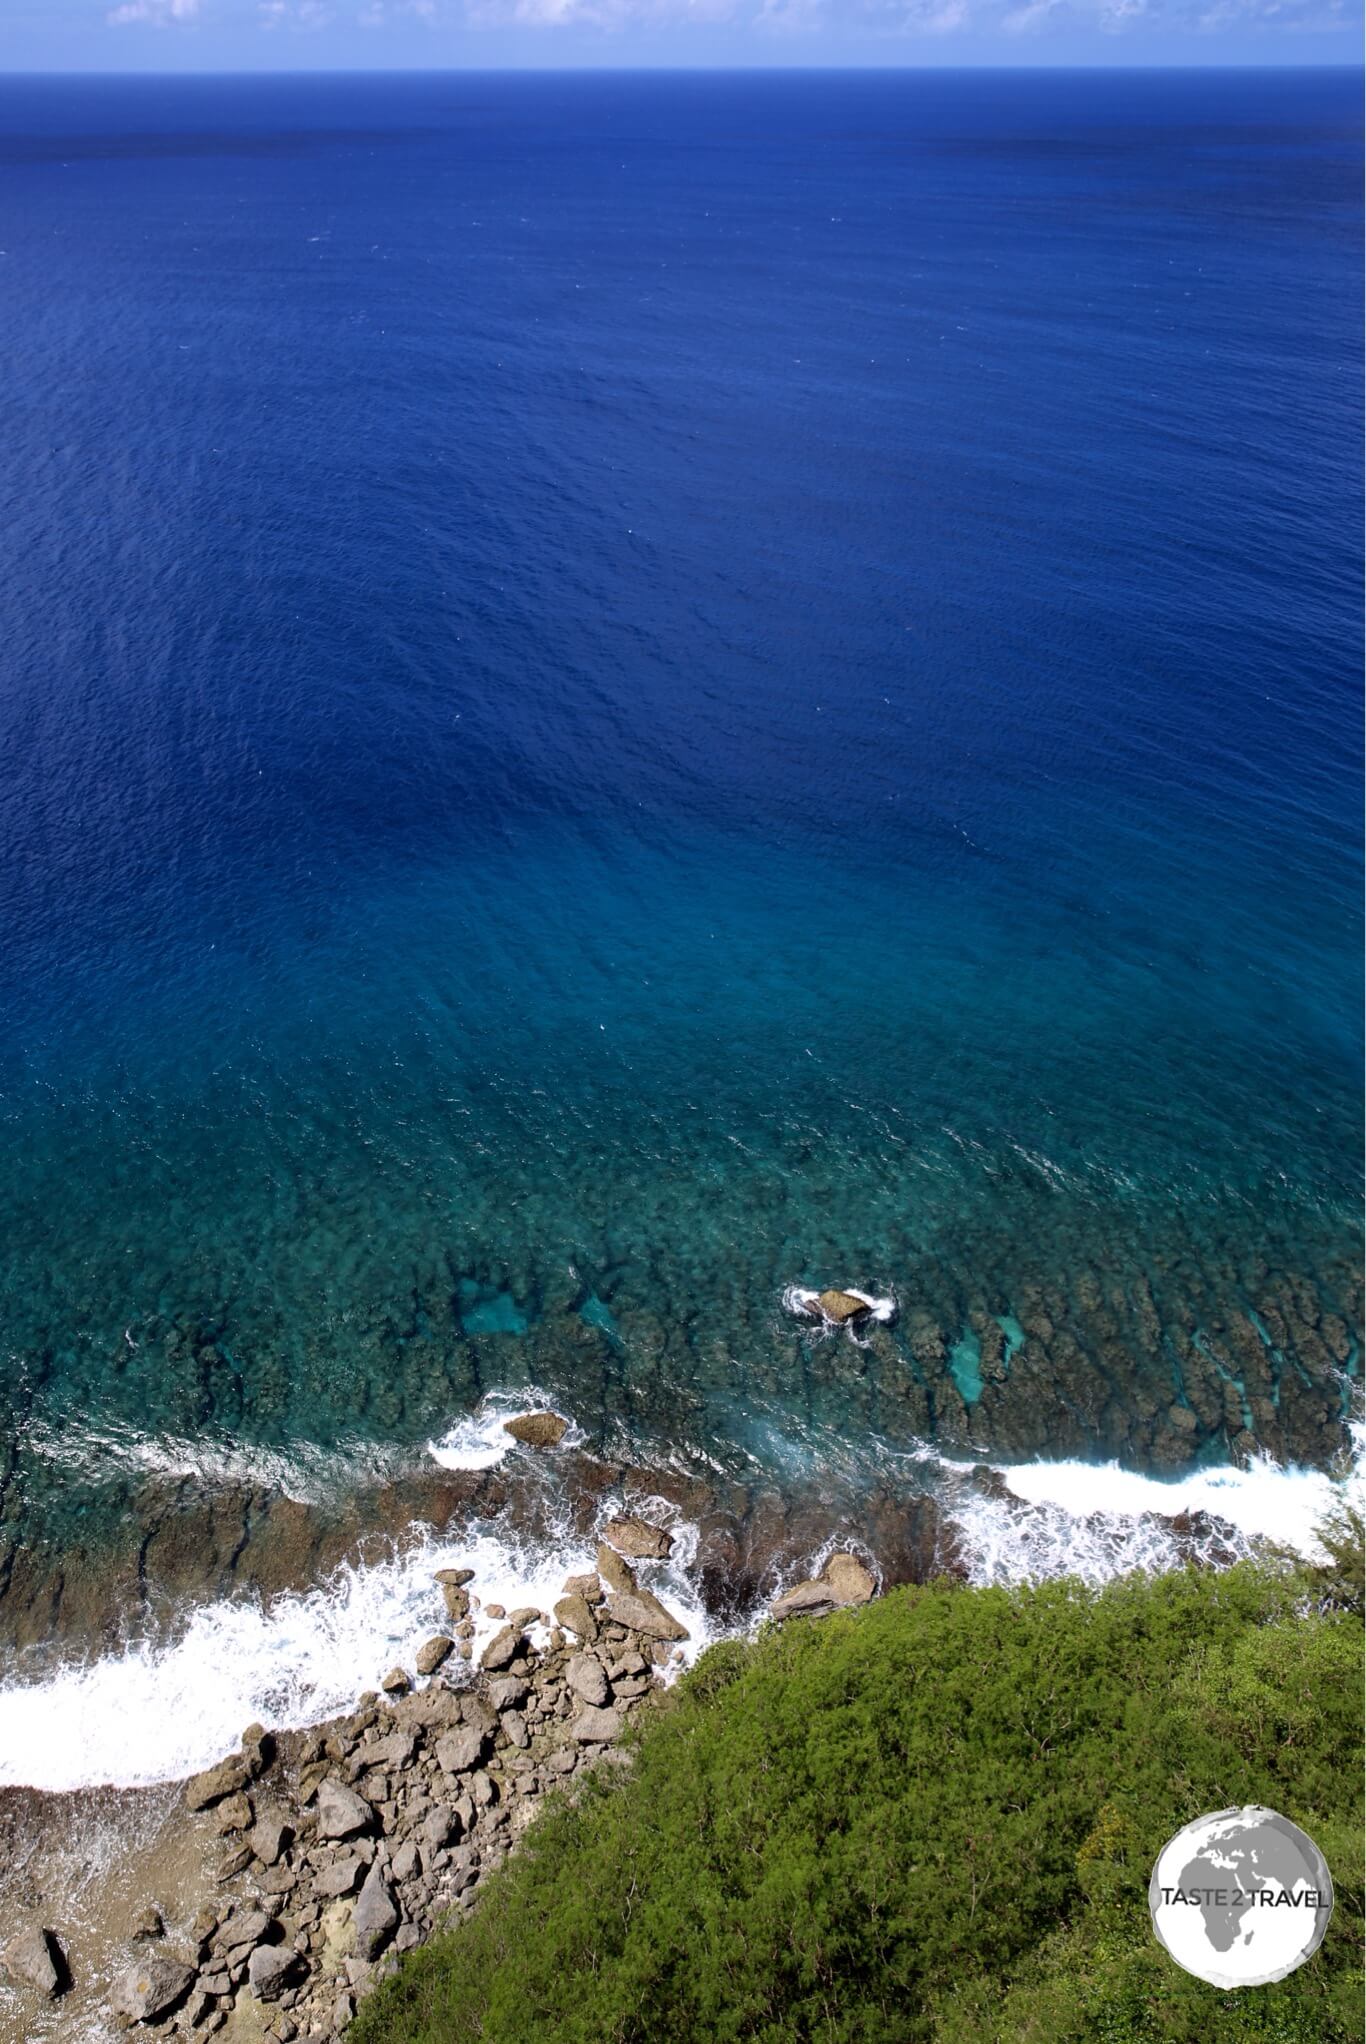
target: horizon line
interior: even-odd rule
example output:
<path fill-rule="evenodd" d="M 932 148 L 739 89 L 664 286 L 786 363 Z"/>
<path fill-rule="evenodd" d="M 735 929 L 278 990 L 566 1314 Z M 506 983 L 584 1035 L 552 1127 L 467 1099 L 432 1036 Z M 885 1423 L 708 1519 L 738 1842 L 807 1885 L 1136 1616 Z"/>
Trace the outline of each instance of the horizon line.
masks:
<path fill-rule="evenodd" d="M 410 77 L 595 74 L 600 75 L 786 75 L 794 72 L 874 75 L 913 73 L 979 72 L 1012 75 L 1023 73 L 1088 73 L 1335 72 L 1366 74 L 1366 56 L 1312 61 L 1241 59 L 1151 61 L 1128 64 L 1082 58 L 1063 63 L 974 61 L 854 63 L 824 62 L 745 63 L 532 63 L 342 64 L 148 68 L 77 66 L 63 68 L 10 66 L 0 69 L 0 83 L 18 78 L 160 79 L 379 76 Z"/>

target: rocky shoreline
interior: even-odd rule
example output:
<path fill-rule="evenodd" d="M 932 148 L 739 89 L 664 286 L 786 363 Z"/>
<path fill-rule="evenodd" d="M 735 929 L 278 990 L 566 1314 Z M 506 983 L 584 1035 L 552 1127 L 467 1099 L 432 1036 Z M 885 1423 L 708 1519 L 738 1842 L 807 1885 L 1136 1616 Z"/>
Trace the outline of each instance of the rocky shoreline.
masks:
<path fill-rule="evenodd" d="M 569 1576 L 553 1609 L 481 1607 L 500 1626 L 472 1665 L 479 1595 L 470 1569 L 442 1569 L 435 1578 L 449 1624 L 348 1714 L 304 1732 L 274 1733 L 249 1726 L 238 1750 L 187 1783 L 179 1795 L 180 1812 L 197 1826 L 200 1874 L 168 1899 L 164 1881 L 142 1902 L 94 1969 L 76 1938 L 49 1912 L 13 1928 L 0 1950 L 0 1969 L 20 2003 L 18 2037 L 64 2034 L 51 2020 L 69 1992 L 89 2020 L 176 2037 L 331 2040 L 343 2034 L 366 1990 L 442 1921 L 465 1915 L 550 1791 L 569 1791 L 591 1769 L 631 1764 L 621 1736 L 636 1716 L 658 1703 L 688 1630 L 641 1579 L 641 1571 L 671 1554 L 671 1533 L 637 1516 L 619 1515 L 602 1526 L 594 1571 Z M 843 1552 L 771 1607 L 779 1618 L 868 1601 L 877 1578 L 857 1555 Z"/>
<path fill-rule="evenodd" d="M 683 1658 L 689 1630 L 642 1578 L 672 1561 L 685 1498 L 637 1486 L 640 1510 L 619 1507 L 622 1471 L 560 1449 L 566 1423 L 546 1413 L 524 1415 L 506 1428 L 539 1461 L 548 1451 L 572 1476 L 575 1519 L 595 1566 L 567 1576 L 549 1608 L 482 1600 L 473 1569 L 441 1567 L 431 1577 L 431 1610 L 446 1622 L 348 1711 L 301 1732 L 249 1726 L 238 1749 L 180 1787 L 45 1796 L 25 1789 L 0 1792 L 0 2044 L 113 2037 L 126 2028 L 170 2036 L 282 2043 L 340 2037 L 367 1988 L 443 1921 L 464 1916 L 550 1792 L 568 1792 L 592 1768 L 630 1765 L 621 1737 L 637 1715 L 656 1706 Z M 813 1617 L 870 1599 L 881 1586 L 965 1573 L 952 1525 L 930 1497 L 865 1497 L 861 1524 L 832 1529 L 782 1499 L 757 1499 L 741 1519 L 728 1497 L 690 1491 L 685 1503 L 706 1506 L 686 1574 L 699 1585 L 706 1614 L 728 1626 L 765 1607 L 775 1620 Z M 1197 1514 L 1162 1522 L 1184 1558 L 1233 1559 L 1219 1523 Z M 982 1465 L 963 1478 L 1019 1515 L 1032 1511 Z M 805 1580 L 792 1582 L 802 1555 L 825 1557 Z M 508 1496 L 502 1484 L 484 1492 L 484 1508 Z"/>

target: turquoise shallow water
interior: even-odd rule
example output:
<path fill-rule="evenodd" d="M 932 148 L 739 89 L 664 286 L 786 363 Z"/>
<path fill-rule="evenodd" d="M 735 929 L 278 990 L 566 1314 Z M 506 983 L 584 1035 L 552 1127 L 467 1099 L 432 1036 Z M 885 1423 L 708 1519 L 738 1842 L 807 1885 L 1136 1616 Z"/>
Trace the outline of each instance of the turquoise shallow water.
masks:
<path fill-rule="evenodd" d="M 1250 1452 L 1329 1463 L 1356 1368 L 1358 566 L 1356 109 L 1350 80 L 1287 78 L 528 80 L 9 84 L 0 99 L 7 288 L 0 490 L 16 568 L 6 592 L 3 1149 L 0 1159 L 4 1551 L 130 1538 L 144 1509 L 129 1440 L 345 1453 L 354 1472 L 414 1455 L 491 1391 L 538 1385 L 602 1448 L 819 1485 L 805 1442 L 937 1442 L 957 1454 L 1112 1456 L 1160 1472 Z M 805 1336 L 781 1305 L 785 1286 L 836 1281 L 896 1296 L 899 1316 L 860 1346 Z"/>

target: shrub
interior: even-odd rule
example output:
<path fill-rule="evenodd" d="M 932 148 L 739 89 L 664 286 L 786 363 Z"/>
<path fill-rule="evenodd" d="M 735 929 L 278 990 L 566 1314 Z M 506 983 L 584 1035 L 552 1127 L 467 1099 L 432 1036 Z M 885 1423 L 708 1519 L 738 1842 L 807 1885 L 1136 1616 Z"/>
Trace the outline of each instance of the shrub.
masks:
<path fill-rule="evenodd" d="M 819 2041 L 823 2044 L 976 2044 L 976 2040 L 1323 2040 L 1359 2036 L 1359 1623 L 1349 1612 L 1310 1609 L 1301 1583 L 1242 1569 L 1119 1582 L 1096 1594 L 1064 1582 L 1013 1592 L 940 1586 L 896 1592 L 866 1608 L 715 1648 L 640 1733 L 628 1779 L 588 1782 L 574 1801 L 549 1810 L 486 1889 L 473 1918 L 409 1957 L 360 2014 L 355 2044 L 636 2044 Z M 1242 1802 L 1268 1802 L 1305 1827 L 1327 1853 L 1339 1894 L 1334 1923 L 1316 1959 L 1279 1986 L 1224 1995 L 1181 1973 L 1153 1939 L 1145 1903 L 1149 1871 L 1165 1839 L 1197 1814 Z"/>

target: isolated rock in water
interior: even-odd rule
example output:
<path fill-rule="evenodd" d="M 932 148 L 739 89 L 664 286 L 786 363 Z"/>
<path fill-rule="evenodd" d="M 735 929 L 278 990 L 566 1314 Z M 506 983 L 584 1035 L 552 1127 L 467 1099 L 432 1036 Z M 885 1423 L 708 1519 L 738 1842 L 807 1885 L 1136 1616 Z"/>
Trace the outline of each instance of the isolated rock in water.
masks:
<path fill-rule="evenodd" d="M 876 1579 L 863 1561 L 857 1556 L 848 1552 L 837 1552 L 830 1557 L 821 1573 L 821 1580 L 830 1586 L 837 1604 L 844 1606 L 867 1603 L 876 1592 Z"/>
<path fill-rule="evenodd" d="M 194 1970 L 167 1952 L 155 1950 L 144 1955 L 122 1976 L 110 1998 L 115 2013 L 125 2016 L 131 2023 L 153 2022 L 170 2011 L 188 1992 L 195 1978 Z"/>
<path fill-rule="evenodd" d="M 581 1744 L 609 1743 L 619 1737 L 623 1724 L 621 1714 L 614 1710 L 585 1707 L 580 1713 L 573 1726 L 573 1736 Z"/>
<path fill-rule="evenodd" d="M 517 1416 L 504 1422 L 504 1431 L 523 1444 L 552 1449 L 560 1444 L 568 1428 L 568 1420 L 559 1415 L 545 1410 Z"/>
<path fill-rule="evenodd" d="M 613 1620 L 629 1629 L 663 1641 L 686 1640 L 689 1636 L 688 1629 L 647 1590 L 638 1590 L 632 1594 L 610 1596 L 608 1600 L 608 1613 Z"/>
<path fill-rule="evenodd" d="M 194 1776 L 186 1783 L 185 1800 L 190 1811 L 203 1810 L 245 1788 L 253 1777 L 252 1760 L 242 1752 L 229 1756 L 217 1765 Z"/>
<path fill-rule="evenodd" d="M 809 1580 L 799 1584 L 775 1600 L 769 1607 L 770 1616 L 780 1621 L 796 1616 L 823 1616 L 836 1609 L 836 1599 L 831 1584 L 817 1580 Z"/>
<path fill-rule="evenodd" d="M 355 1905 L 354 1919 L 357 1954 L 365 1961 L 374 1959 L 398 1926 L 400 1914 L 377 1862 L 371 1867 Z"/>
<path fill-rule="evenodd" d="M 252 1995 L 260 2001 L 273 2001 L 286 1989 L 295 1970 L 298 1956 L 292 1947 L 284 1945 L 263 1945 L 254 1950 L 248 1964 L 248 1981 Z"/>
<path fill-rule="evenodd" d="M 160 1911 L 152 1904 L 140 1911 L 130 1930 L 130 1938 L 132 1942 L 151 1942 L 159 1939 L 165 1935 L 165 1926 Z"/>
<path fill-rule="evenodd" d="M 400 1667 L 395 1666 L 382 1679 L 381 1688 L 386 1694 L 392 1696 L 401 1696 L 406 1694 L 412 1685 L 406 1672 Z"/>
<path fill-rule="evenodd" d="M 603 1539 L 622 1555 L 637 1559 L 665 1559 L 671 1554 L 673 1546 L 672 1535 L 630 1514 L 610 1520 L 603 1530 Z"/>
<path fill-rule="evenodd" d="M 50 1998 L 60 1995 L 68 1976 L 63 1953 L 53 1933 L 39 1926 L 34 1926 L 14 1937 L 0 1954 L 0 1969 L 13 1984 L 29 1988 Z"/>
<path fill-rule="evenodd" d="M 373 1807 L 354 1791 L 329 1776 L 322 1781 L 317 1793 L 317 1825 L 319 1837 L 325 1839 L 343 1839 L 369 1829 L 374 1819 Z"/>
<path fill-rule="evenodd" d="M 437 1671 L 453 1651 L 454 1641 L 446 1635 L 436 1635 L 426 1641 L 416 1655 L 415 1665 L 417 1674 L 424 1677 L 429 1676 Z"/>
<path fill-rule="evenodd" d="M 609 1688 L 605 1672 L 599 1660 L 594 1655 L 580 1654 L 571 1658 L 565 1670 L 565 1679 L 570 1689 L 587 1704 L 597 1706 L 605 1705 L 609 1697 Z"/>
<path fill-rule="evenodd" d="M 470 1609 L 470 1594 L 464 1587 L 444 1581 L 440 1586 L 447 1616 L 450 1621 L 457 1624 L 468 1617 Z"/>
<path fill-rule="evenodd" d="M 817 1303 L 821 1312 L 827 1320 L 842 1324 L 869 1311 L 869 1304 L 867 1300 L 853 1293 L 833 1289 L 822 1291 L 818 1296 Z"/>
<path fill-rule="evenodd" d="M 633 1570 L 612 1547 L 601 1541 L 597 1546 L 596 1557 L 598 1572 L 609 1590 L 624 1594 L 636 1592 L 637 1580 Z"/>
<path fill-rule="evenodd" d="M 435 1572 L 433 1579 L 440 1585 L 458 1588 L 463 1587 L 474 1579 L 475 1570 L 467 1568 L 444 1568 Z"/>

